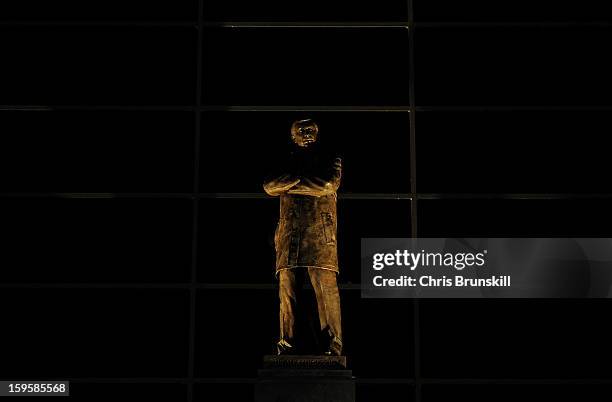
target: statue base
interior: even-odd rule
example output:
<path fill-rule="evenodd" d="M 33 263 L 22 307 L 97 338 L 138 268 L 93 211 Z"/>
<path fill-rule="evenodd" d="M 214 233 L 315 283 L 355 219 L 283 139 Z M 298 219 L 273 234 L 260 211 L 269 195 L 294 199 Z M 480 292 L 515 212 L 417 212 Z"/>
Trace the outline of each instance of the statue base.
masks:
<path fill-rule="evenodd" d="M 351 370 L 346 369 L 346 356 L 292 355 L 264 356 L 263 366 L 264 368 L 258 371 L 258 379 L 255 385 L 255 402 L 355 402 L 355 383 Z"/>

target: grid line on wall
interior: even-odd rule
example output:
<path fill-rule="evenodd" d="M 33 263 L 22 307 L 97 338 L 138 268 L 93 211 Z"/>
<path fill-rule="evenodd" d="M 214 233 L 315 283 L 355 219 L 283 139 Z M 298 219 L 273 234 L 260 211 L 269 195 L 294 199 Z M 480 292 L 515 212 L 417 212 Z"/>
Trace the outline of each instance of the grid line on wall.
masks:
<path fill-rule="evenodd" d="M 202 113 L 199 112 L 202 101 L 203 77 L 203 18 L 204 0 L 198 0 L 198 20 L 197 29 L 198 33 L 197 46 L 197 58 L 196 65 L 197 73 L 195 93 L 194 128 L 195 129 L 194 138 L 194 171 L 192 205 L 193 210 L 192 221 L 192 255 L 190 281 L 189 323 L 188 372 L 189 377 L 187 398 L 189 402 L 194 402 L 194 389 L 196 350 L 197 308 L 197 286 L 199 226 L 199 215 L 200 193 L 199 186 L 200 182 L 201 130 Z"/>
<path fill-rule="evenodd" d="M 502 199 L 517 200 L 521 199 L 530 200 L 599 199 L 612 199 L 612 193 L 413 193 L 340 193 L 337 198 L 348 200 L 411 200 L 464 199 Z M 69 193 L 35 192 L 29 193 L 18 192 L 12 193 L 0 193 L 0 199 L 5 198 L 55 198 L 78 199 L 123 199 L 127 198 L 172 199 L 266 199 L 272 200 L 274 198 L 262 193 L 196 193 L 148 193 Z"/>
<path fill-rule="evenodd" d="M 410 112 L 410 106 L 398 105 L 323 105 L 316 106 L 308 105 L 204 105 L 197 107 L 189 105 L 88 105 L 5 105 L 0 105 L 0 111 L 48 112 L 55 111 L 146 111 L 169 112 L 191 112 L 195 111 L 206 112 L 214 111 L 221 112 L 348 112 Z M 499 105 L 439 106 L 425 106 L 414 106 L 414 112 L 569 112 L 592 111 L 608 112 L 612 111 L 612 105 L 553 105 L 549 106 L 525 105 Z"/>
<path fill-rule="evenodd" d="M 413 0 L 407 0 L 408 22 L 409 27 L 408 44 L 408 61 L 409 65 L 408 78 L 409 86 L 408 90 L 409 100 L 409 111 L 410 115 L 409 124 L 410 180 L 410 191 L 412 199 L 411 204 L 411 237 L 414 238 L 418 237 L 418 199 L 415 195 L 417 194 L 416 158 L 417 154 L 416 149 L 416 117 L 415 76 L 415 26 Z M 420 311 L 418 295 L 412 299 L 413 311 L 413 337 L 412 344 L 414 349 L 413 354 L 414 388 L 414 402 L 421 402 L 421 393 L 422 383 L 421 378 Z"/>
<path fill-rule="evenodd" d="M 421 381 L 423 385 L 612 385 L 612 379 L 606 378 L 597 379 L 583 378 L 541 378 L 537 379 L 521 378 L 422 378 Z M 66 377 L 52 378 L 46 379 L 52 381 L 69 381 L 72 383 L 121 383 L 138 384 L 177 383 L 186 384 L 191 380 L 182 377 Z M 192 380 L 196 383 L 250 384 L 256 383 L 257 379 L 250 377 L 197 377 Z M 405 384 L 412 385 L 415 383 L 413 379 L 395 378 L 374 378 L 360 377 L 355 379 L 356 383 L 361 384 Z"/>
<path fill-rule="evenodd" d="M 17 27 L 86 27 L 90 26 L 111 27 L 145 27 L 168 28 L 198 28 L 199 26 L 221 28 L 307 28 L 311 27 L 318 28 L 399 28 L 413 26 L 417 28 L 421 27 L 430 28 L 459 27 L 538 27 L 544 28 L 597 27 L 612 27 L 612 21 L 500 21 L 494 22 L 472 21 L 461 22 L 443 21 L 353 21 L 349 22 L 339 21 L 208 21 L 199 22 L 183 21 L 157 21 L 121 20 L 106 20 L 102 21 L 90 20 L 39 21 L 33 20 L 23 20 L 19 21 L 0 21 L 0 26 Z"/>

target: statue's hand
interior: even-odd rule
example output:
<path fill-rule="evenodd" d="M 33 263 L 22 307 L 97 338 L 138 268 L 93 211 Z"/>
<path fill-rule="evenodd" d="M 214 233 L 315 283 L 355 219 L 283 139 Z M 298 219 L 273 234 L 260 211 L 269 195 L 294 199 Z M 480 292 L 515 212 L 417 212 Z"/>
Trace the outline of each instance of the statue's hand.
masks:
<path fill-rule="evenodd" d="M 285 192 L 293 187 L 299 183 L 300 179 L 288 174 L 285 174 L 264 184 L 264 188 L 266 192 L 270 195 L 275 196 Z"/>
<path fill-rule="evenodd" d="M 283 192 L 284 192 L 299 184 L 300 183 L 300 179 L 292 176 L 288 174 L 284 174 L 277 179 L 277 185 L 279 190 Z"/>
<path fill-rule="evenodd" d="M 311 178 L 304 178 L 300 183 L 289 190 L 288 193 L 290 194 L 307 195 L 320 197 L 319 196 L 325 195 L 330 192 L 331 188 L 331 183 L 323 179 L 316 177 Z"/>

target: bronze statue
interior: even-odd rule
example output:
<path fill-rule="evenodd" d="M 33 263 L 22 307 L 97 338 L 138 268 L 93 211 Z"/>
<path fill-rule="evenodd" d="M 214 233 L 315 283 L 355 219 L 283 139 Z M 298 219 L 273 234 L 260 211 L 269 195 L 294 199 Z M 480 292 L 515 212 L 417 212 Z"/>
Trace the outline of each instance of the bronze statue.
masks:
<path fill-rule="evenodd" d="M 267 194 L 280 197 L 280 218 L 276 228 L 274 240 L 276 255 L 276 275 L 279 281 L 280 315 L 280 338 L 277 344 L 277 354 L 295 354 L 296 318 L 297 308 L 301 302 L 299 291 L 305 278 L 309 278 L 315 293 L 321 334 L 326 337 L 324 355 L 342 355 L 342 338 L 339 294 L 336 277 L 338 273 L 336 193 L 341 181 L 341 158 L 320 149 L 318 139 L 319 127 L 313 120 L 296 120 L 291 127 L 292 149 L 285 163 L 277 167 L 278 173 L 265 180 L 264 189 Z"/>

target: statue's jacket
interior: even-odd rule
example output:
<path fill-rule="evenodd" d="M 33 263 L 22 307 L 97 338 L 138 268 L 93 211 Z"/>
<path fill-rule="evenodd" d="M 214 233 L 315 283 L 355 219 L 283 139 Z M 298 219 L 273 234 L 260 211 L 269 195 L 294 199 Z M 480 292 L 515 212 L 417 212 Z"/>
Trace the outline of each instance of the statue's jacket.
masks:
<path fill-rule="evenodd" d="M 276 257 L 276 275 L 281 270 L 302 267 L 312 267 L 339 272 L 337 250 L 337 192 L 341 178 L 341 158 L 336 155 L 324 154 L 311 150 L 294 150 L 282 165 L 282 173 L 269 176 L 264 183 L 264 189 L 267 194 L 280 197 L 280 212 L 274 238 Z M 300 179 L 298 184 L 287 190 L 287 181 Z"/>

